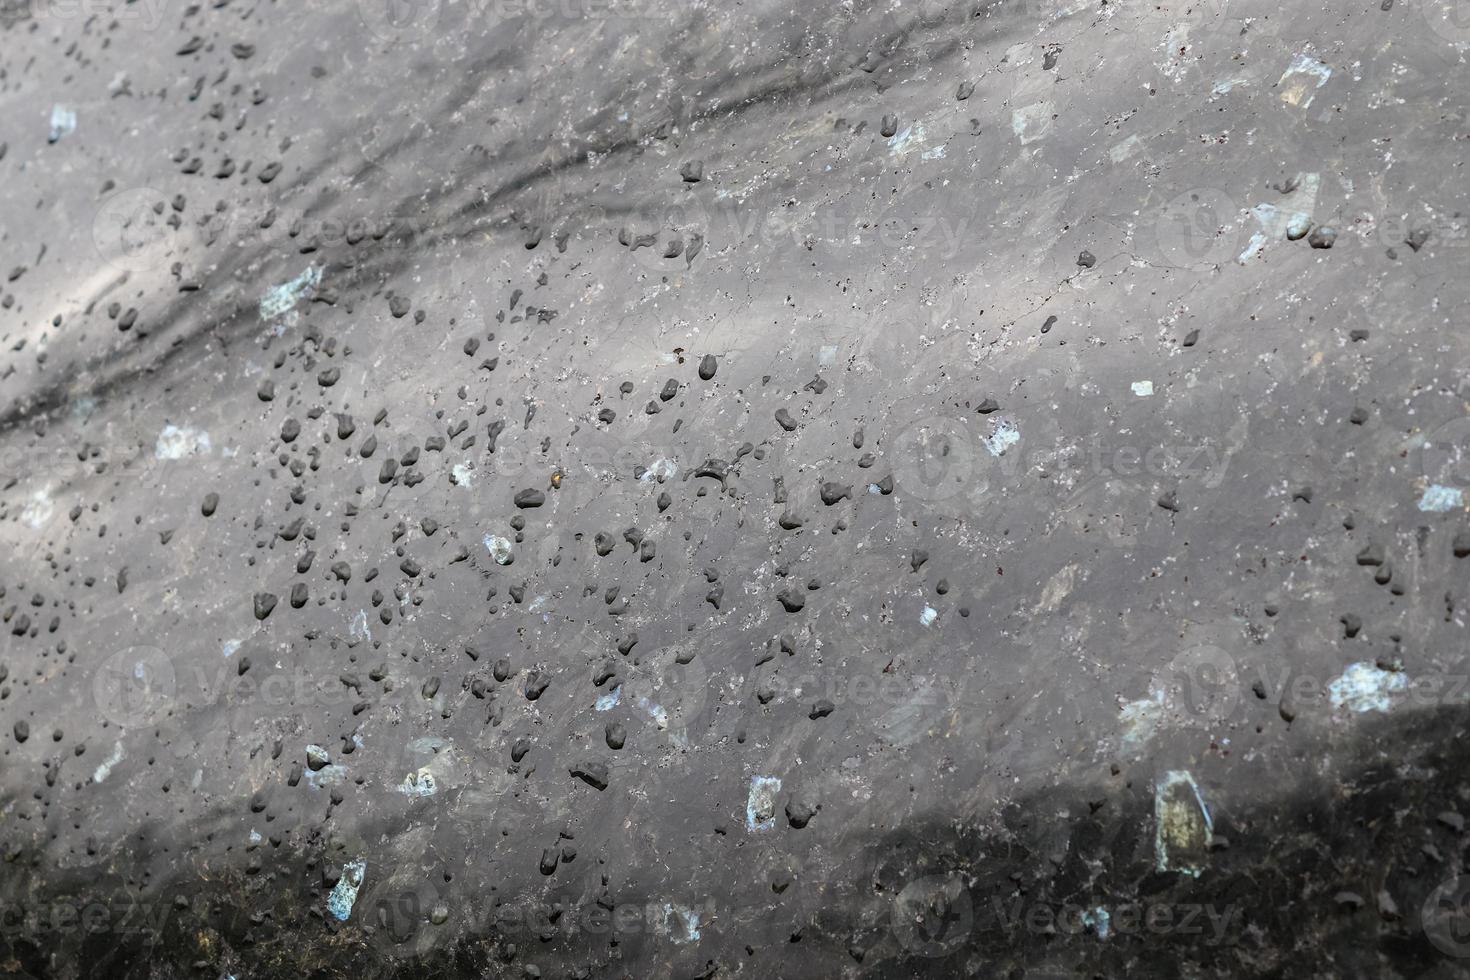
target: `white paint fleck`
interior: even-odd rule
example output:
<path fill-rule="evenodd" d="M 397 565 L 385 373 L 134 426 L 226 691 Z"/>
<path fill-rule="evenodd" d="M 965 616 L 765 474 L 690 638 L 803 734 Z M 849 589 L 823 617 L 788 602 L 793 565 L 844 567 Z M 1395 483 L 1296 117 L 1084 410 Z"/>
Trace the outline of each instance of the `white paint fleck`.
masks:
<path fill-rule="evenodd" d="M 655 481 L 664 482 L 674 477 L 678 471 L 677 463 L 671 459 L 666 457 L 656 460 L 641 476 L 639 481 L 647 483 Z"/>
<path fill-rule="evenodd" d="M 1363 661 L 1350 665 L 1341 676 L 1328 685 L 1329 698 L 1334 707 L 1347 709 L 1357 713 L 1389 711 L 1392 706 L 1392 695 L 1408 688 L 1409 678 L 1401 672 L 1383 670 L 1371 662 Z"/>
<path fill-rule="evenodd" d="M 1138 134 L 1133 134 L 1109 148 L 1109 158 L 1115 164 L 1125 161 L 1136 153 L 1142 144 Z"/>
<path fill-rule="evenodd" d="M 621 685 L 615 687 L 609 692 L 599 697 L 596 702 L 595 706 L 595 710 L 602 712 L 608 711 L 617 706 L 620 700 L 621 690 Z"/>
<path fill-rule="evenodd" d="M 349 636 L 355 640 L 371 642 L 372 636 L 368 623 L 367 615 L 365 610 L 360 609 L 349 626 Z"/>
<path fill-rule="evenodd" d="M 1138 397 L 1151 397 L 1154 393 L 1154 387 L 1151 380 L 1143 380 L 1132 383 L 1131 388 L 1133 394 Z"/>
<path fill-rule="evenodd" d="M 451 474 L 454 484 L 459 486 L 470 487 L 473 485 L 474 468 L 472 463 L 466 462 L 455 463 L 451 470 Z"/>
<path fill-rule="evenodd" d="M 155 442 L 155 458 L 162 460 L 178 460 L 188 456 L 209 454 L 212 450 L 211 436 L 204 430 L 167 424 L 161 431 Z"/>
<path fill-rule="evenodd" d="M 1149 741 L 1157 732 L 1165 712 L 1165 692 L 1161 689 L 1154 689 L 1149 696 L 1124 704 L 1120 711 L 1120 718 L 1123 745 L 1128 748 L 1140 747 Z"/>
<path fill-rule="evenodd" d="M 662 731 L 668 728 L 668 715 L 666 710 L 660 705 L 644 697 L 640 697 L 638 701 L 639 706 L 655 723 L 658 729 Z"/>
<path fill-rule="evenodd" d="M 938 616 L 937 610 L 930 606 L 926 605 L 923 610 L 919 619 L 920 624 L 927 627 L 931 625 L 937 620 Z"/>
<path fill-rule="evenodd" d="M 226 658 L 232 657 L 239 649 L 242 645 L 242 640 L 233 639 L 225 642 L 222 646 L 222 655 Z"/>
<path fill-rule="evenodd" d="M 432 796 L 437 793 L 438 785 L 432 770 L 426 766 L 408 774 L 398 788 L 399 792 L 411 798 L 419 798 Z"/>

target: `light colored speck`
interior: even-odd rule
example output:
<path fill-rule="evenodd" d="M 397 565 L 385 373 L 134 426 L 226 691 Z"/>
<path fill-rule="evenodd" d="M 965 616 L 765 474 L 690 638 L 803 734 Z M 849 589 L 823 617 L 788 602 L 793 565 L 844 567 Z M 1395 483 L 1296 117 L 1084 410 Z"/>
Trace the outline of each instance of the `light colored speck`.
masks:
<path fill-rule="evenodd" d="M 451 470 L 451 474 L 455 485 L 466 487 L 471 487 L 473 484 L 474 468 L 472 463 L 466 462 L 461 462 L 454 465 Z"/>
<path fill-rule="evenodd" d="M 22 520 L 33 529 L 39 529 L 54 515 L 54 503 L 47 489 L 42 488 L 34 492 L 22 511 Z"/>
<path fill-rule="evenodd" d="M 938 611 L 932 607 L 926 605 L 923 610 L 919 619 L 921 625 L 926 626 L 930 626 L 938 619 Z"/>
<path fill-rule="evenodd" d="M 1151 380 L 1143 380 L 1132 383 L 1131 388 L 1133 395 L 1140 397 L 1151 397 L 1154 393 L 1154 387 Z"/>
<path fill-rule="evenodd" d="M 620 700 L 621 690 L 621 686 L 619 685 L 597 699 L 595 706 L 595 710 L 602 712 L 608 711 L 617 706 Z"/>
<path fill-rule="evenodd" d="M 1204 859 L 1213 831 L 1212 817 L 1196 782 L 1188 771 L 1167 771 L 1157 785 L 1155 795 L 1155 834 L 1156 866 L 1158 871 L 1175 871 L 1197 877 L 1203 869 Z"/>

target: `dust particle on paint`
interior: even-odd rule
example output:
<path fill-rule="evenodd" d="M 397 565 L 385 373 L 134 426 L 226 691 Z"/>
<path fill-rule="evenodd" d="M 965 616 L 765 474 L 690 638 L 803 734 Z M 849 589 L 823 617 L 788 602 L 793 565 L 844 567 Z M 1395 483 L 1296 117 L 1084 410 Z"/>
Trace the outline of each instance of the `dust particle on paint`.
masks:
<path fill-rule="evenodd" d="M 755 832 L 768 830 L 775 826 L 776 797 L 783 784 L 778 777 L 757 775 L 752 777 L 748 794 L 746 813 L 746 823 L 748 831 Z"/>
<path fill-rule="evenodd" d="M 1424 512 L 1443 513 L 1463 508 L 1463 491 L 1459 488 L 1434 484 L 1426 488 L 1418 503 L 1418 509 Z"/>
<path fill-rule="evenodd" d="M 356 860 L 345 865 L 338 881 L 331 891 L 328 900 L 328 908 L 332 915 L 340 921 L 346 921 L 350 916 L 365 875 L 367 864 L 362 860 Z"/>
<path fill-rule="evenodd" d="M 1373 663 L 1362 661 L 1350 665 L 1342 675 L 1328 685 L 1329 699 L 1335 708 L 1346 709 L 1357 713 L 1376 712 L 1388 712 L 1392 706 L 1392 696 L 1407 689 L 1409 684 L 1407 676 L 1401 672 L 1384 670 Z"/>
<path fill-rule="evenodd" d="M 155 442 L 155 457 L 160 460 L 178 460 L 188 456 L 209 454 L 212 450 L 211 437 L 207 431 L 168 424 L 161 431 Z"/>

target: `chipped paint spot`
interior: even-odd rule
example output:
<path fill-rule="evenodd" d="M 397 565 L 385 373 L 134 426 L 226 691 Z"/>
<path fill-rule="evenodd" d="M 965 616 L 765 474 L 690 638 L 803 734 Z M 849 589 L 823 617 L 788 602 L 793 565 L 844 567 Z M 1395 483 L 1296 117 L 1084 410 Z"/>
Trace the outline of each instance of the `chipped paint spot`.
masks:
<path fill-rule="evenodd" d="M 1365 713 L 1370 711 L 1387 712 L 1392 706 L 1392 695 L 1407 689 L 1409 685 L 1409 678 L 1401 672 L 1383 670 L 1371 662 L 1364 661 L 1351 664 L 1341 676 L 1328 685 L 1329 698 L 1334 707 L 1347 709 L 1357 713 Z"/>
<path fill-rule="evenodd" d="M 484 545 L 490 555 L 496 563 L 503 566 L 511 564 L 513 560 L 513 554 L 511 542 L 503 537 L 486 534 L 483 540 Z"/>
<path fill-rule="evenodd" d="M 259 303 L 259 315 L 261 320 L 268 321 L 291 312 L 300 300 L 311 292 L 320 282 L 322 274 L 322 267 L 311 266 L 295 278 L 272 289 L 263 295 Z"/>
<path fill-rule="evenodd" d="M 78 120 L 76 111 L 57 103 L 52 109 L 50 119 L 49 142 L 55 143 L 65 136 L 69 135 L 77 129 Z"/>
<path fill-rule="evenodd" d="M 932 607 L 926 605 L 923 610 L 919 619 L 920 624 L 927 627 L 931 625 L 938 619 L 938 611 Z"/>
<path fill-rule="evenodd" d="M 639 707 L 655 722 L 658 729 L 662 731 L 668 728 L 668 713 L 661 705 L 641 696 L 638 701 Z"/>
<path fill-rule="evenodd" d="M 926 139 L 926 130 L 922 124 L 914 124 L 903 129 L 888 139 L 889 156 L 900 157 L 905 156 L 922 146 Z"/>
<path fill-rule="evenodd" d="M 659 458 L 640 477 L 640 482 L 646 483 L 656 481 L 663 482 L 673 478 L 678 473 L 678 466 L 674 460 L 667 458 Z"/>
<path fill-rule="evenodd" d="M 307 768 L 303 775 L 309 787 L 314 790 L 341 784 L 346 781 L 348 774 L 347 768 L 339 764 L 333 764 L 316 771 Z"/>
<path fill-rule="evenodd" d="M 372 636 L 368 623 L 367 615 L 365 610 L 360 609 L 349 626 L 349 636 L 355 640 L 371 642 Z"/>
<path fill-rule="evenodd" d="M 1120 163 L 1128 159 L 1136 153 L 1141 146 L 1141 141 L 1137 134 L 1133 134 L 1109 148 L 1109 158 L 1114 163 Z"/>
<path fill-rule="evenodd" d="M 620 700 L 621 692 L 621 684 L 597 699 L 595 706 L 595 710 L 602 712 L 608 711 L 617 706 Z"/>
<path fill-rule="evenodd" d="M 1156 734 L 1164 714 L 1165 692 L 1157 688 L 1147 697 L 1124 704 L 1120 712 L 1120 721 L 1122 729 L 1122 740 L 1125 747 L 1137 748 L 1148 742 Z"/>
<path fill-rule="evenodd" d="M 222 646 L 222 653 L 223 657 L 228 658 L 232 657 L 239 649 L 242 645 L 242 641 L 233 639 L 225 642 Z"/>
<path fill-rule="evenodd" d="M 1463 508 L 1463 491 L 1459 488 L 1434 484 L 1426 488 L 1418 503 L 1418 509 L 1424 512 L 1441 513 Z"/>
<path fill-rule="evenodd" d="M 116 743 L 110 756 L 96 767 L 93 776 L 94 782 L 100 783 L 107 779 L 117 764 L 121 762 L 125 754 L 121 741 Z"/>
<path fill-rule="evenodd" d="M 1156 787 L 1155 800 L 1156 830 L 1155 834 L 1156 868 L 1161 872 L 1171 870 L 1197 877 L 1203 869 L 1213 828 L 1212 818 L 1197 783 L 1188 771 L 1167 771 Z"/>
<path fill-rule="evenodd" d="M 451 470 L 454 485 L 469 487 L 473 485 L 474 468 L 472 463 L 466 462 L 461 462 L 454 465 Z"/>
<path fill-rule="evenodd" d="M 1284 103 L 1302 108 L 1309 108 L 1316 93 L 1330 78 L 1332 71 L 1326 64 L 1303 53 L 1297 53 L 1277 83 L 1281 91 L 1280 99 Z"/>
<path fill-rule="evenodd" d="M 667 935 L 676 945 L 683 945 L 701 939 L 700 924 L 700 913 L 692 908 L 665 902 L 662 907 L 663 915 L 658 928 L 660 934 Z"/>
<path fill-rule="evenodd" d="M 942 159 L 946 157 L 946 148 L 943 144 L 922 152 L 921 159 L 927 161 Z"/>
<path fill-rule="evenodd" d="M 437 780 L 429 767 L 423 767 L 408 774 L 398 788 L 399 792 L 411 798 L 421 798 L 435 795 L 438 790 Z"/>
<path fill-rule="evenodd" d="M 752 776 L 748 795 L 746 811 L 746 823 L 748 831 L 755 832 L 769 830 L 775 826 L 776 795 L 780 792 L 783 783 L 777 776 Z"/>
<path fill-rule="evenodd" d="M 211 437 L 207 431 L 168 424 L 161 431 L 155 442 L 155 458 L 162 460 L 178 460 L 188 456 L 209 454 L 212 450 Z"/>
<path fill-rule="evenodd" d="M 54 515 L 54 503 L 47 489 L 43 488 L 34 492 L 24 508 L 21 515 L 23 521 L 33 529 L 40 529 Z"/>
<path fill-rule="evenodd" d="M 1053 122 L 1053 103 L 1042 101 L 1012 112 L 1012 130 L 1024 145 L 1034 142 L 1044 137 L 1051 129 Z"/>
<path fill-rule="evenodd" d="M 1003 455 L 1008 448 L 1020 442 L 1021 434 L 1012 422 L 1005 419 L 999 419 L 992 423 L 992 434 L 982 441 L 990 454 L 997 457 Z"/>
<path fill-rule="evenodd" d="M 1092 928 L 1099 939 L 1107 939 L 1111 929 L 1111 919 L 1110 914 L 1105 907 L 1096 907 L 1096 908 L 1082 912 L 1080 917 L 1083 924 Z"/>
<path fill-rule="evenodd" d="M 1151 380 L 1143 380 L 1132 383 L 1131 388 L 1133 394 L 1138 397 L 1151 397 L 1154 393 L 1154 387 Z"/>
<path fill-rule="evenodd" d="M 365 875 L 367 864 L 364 860 L 351 861 L 343 867 L 341 876 L 329 895 L 328 908 L 332 915 L 340 921 L 346 921 L 350 916 Z"/>

